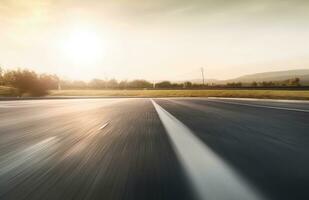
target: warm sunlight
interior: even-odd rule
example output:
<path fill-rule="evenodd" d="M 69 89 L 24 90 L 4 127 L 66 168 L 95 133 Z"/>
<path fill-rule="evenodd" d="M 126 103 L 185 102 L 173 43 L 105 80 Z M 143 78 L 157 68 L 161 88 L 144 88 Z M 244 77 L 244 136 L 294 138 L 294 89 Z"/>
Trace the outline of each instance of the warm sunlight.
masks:
<path fill-rule="evenodd" d="M 147 199 L 164 200 L 278 200 L 309 199 L 309 0 L 0 0 L 0 200 L 22 199 L 73 200 L 83 199 L 100 200 L 143 200 Z"/>
<path fill-rule="evenodd" d="M 67 35 L 69 36 L 63 41 L 62 48 L 63 53 L 67 59 L 71 62 L 75 64 L 93 64 L 97 62 L 104 56 L 105 50 L 105 46 L 101 37 L 100 38 L 96 32 L 92 30 L 82 29 L 76 29 Z"/>

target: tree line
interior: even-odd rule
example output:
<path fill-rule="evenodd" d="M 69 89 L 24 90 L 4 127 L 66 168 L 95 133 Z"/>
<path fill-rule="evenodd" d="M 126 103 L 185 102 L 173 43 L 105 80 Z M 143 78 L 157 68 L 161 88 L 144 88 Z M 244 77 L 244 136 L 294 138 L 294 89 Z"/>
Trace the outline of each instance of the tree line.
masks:
<path fill-rule="evenodd" d="M 152 83 L 146 80 L 139 79 L 130 81 L 126 80 L 119 81 L 115 79 L 101 80 L 103 79 L 94 79 L 90 81 L 81 81 L 76 80 L 74 81 L 61 79 L 57 75 L 45 74 L 39 74 L 33 71 L 24 69 L 10 70 L 4 70 L 0 68 L 0 86 L 7 86 L 15 88 L 14 95 L 19 96 L 27 95 L 34 96 L 42 96 L 48 94 L 48 90 L 63 89 L 196 89 L 219 88 L 235 88 L 250 87 L 254 88 L 263 87 L 261 88 L 270 87 L 297 87 L 301 86 L 299 77 L 282 81 L 269 81 L 246 83 L 238 82 L 234 82 L 223 84 L 201 84 L 193 83 L 188 81 L 180 83 L 175 83 L 168 81 L 163 81 L 155 83 Z"/>
<path fill-rule="evenodd" d="M 256 88 L 260 87 L 264 88 L 271 87 L 297 87 L 301 86 L 299 78 L 294 78 L 281 81 L 267 81 L 247 83 L 237 82 L 231 82 L 224 84 L 205 84 L 193 83 L 189 81 L 177 83 L 174 83 L 170 81 L 163 81 L 152 83 L 146 80 L 136 80 L 128 81 L 126 80 L 118 81 L 115 79 L 104 80 L 100 79 L 94 79 L 88 82 L 84 81 L 76 81 L 60 80 L 60 84 L 62 89 L 192 89 L 215 88 L 232 88 L 251 87 Z"/>
<path fill-rule="evenodd" d="M 275 86 L 282 87 L 297 87 L 301 86 L 300 79 L 296 77 L 296 78 L 289 79 L 281 81 L 268 81 L 256 82 L 252 82 L 251 86 L 254 87 L 277 87 Z"/>

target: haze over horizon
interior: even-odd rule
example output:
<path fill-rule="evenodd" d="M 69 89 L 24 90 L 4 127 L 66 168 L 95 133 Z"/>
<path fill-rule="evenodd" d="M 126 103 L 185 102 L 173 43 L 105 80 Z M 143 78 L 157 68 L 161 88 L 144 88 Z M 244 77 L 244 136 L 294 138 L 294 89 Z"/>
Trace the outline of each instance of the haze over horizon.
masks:
<path fill-rule="evenodd" d="M 172 80 L 200 78 L 199 68 L 204 67 L 207 79 L 228 79 L 247 74 L 269 71 L 286 70 L 309 68 L 309 1 L 303 0 L 262 0 L 258 1 L 248 0 L 238 0 L 226 2 L 222 0 L 195 0 L 191 1 L 175 0 L 140 1 L 136 0 L 108 1 L 91 0 L 87 1 L 74 0 L 1 0 L 0 5 L 0 66 L 7 68 L 19 67 L 32 69 L 39 72 L 54 73 L 73 79 L 109 78 L 126 79 L 144 78 L 150 80 L 160 80 L 167 79 Z"/>

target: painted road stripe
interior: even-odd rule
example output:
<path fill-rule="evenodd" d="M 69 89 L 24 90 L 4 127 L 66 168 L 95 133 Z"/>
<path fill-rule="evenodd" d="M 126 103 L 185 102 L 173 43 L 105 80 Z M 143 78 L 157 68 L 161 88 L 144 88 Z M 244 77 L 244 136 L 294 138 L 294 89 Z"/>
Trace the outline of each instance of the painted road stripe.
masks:
<path fill-rule="evenodd" d="M 104 124 L 98 129 L 100 130 L 104 129 L 109 123 L 110 122 L 108 122 Z"/>
<path fill-rule="evenodd" d="M 192 131 L 181 122 L 165 110 L 154 101 L 151 99 L 152 102 L 172 142 L 172 144 L 178 158 L 182 164 L 186 172 L 188 177 L 192 184 L 193 188 L 196 193 L 198 198 L 202 200 L 260 200 L 265 198 L 263 197 L 245 181 L 229 166 L 221 159 L 208 147 L 194 135 Z"/>
<path fill-rule="evenodd" d="M 248 101 L 264 102 L 283 103 L 288 103 L 295 104 L 299 103 L 304 104 L 308 104 L 309 106 L 309 101 L 307 100 L 299 100 L 283 99 L 266 99 L 250 98 L 244 98 L 228 97 L 207 97 L 207 99 L 224 100 L 231 100 Z"/>
<path fill-rule="evenodd" d="M 309 113 L 309 110 L 299 109 L 293 108 L 279 107 L 273 106 L 269 106 L 253 104 L 240 103 L 236 102 L 230 102 L 218 100 L 208 99 L 206 101 L 222 103 L 229 104 L 238 105 L 254 107 L 261 108 L 275 109 L 280 110 L 293 111 L 300 112 L 304 112 Z"/>

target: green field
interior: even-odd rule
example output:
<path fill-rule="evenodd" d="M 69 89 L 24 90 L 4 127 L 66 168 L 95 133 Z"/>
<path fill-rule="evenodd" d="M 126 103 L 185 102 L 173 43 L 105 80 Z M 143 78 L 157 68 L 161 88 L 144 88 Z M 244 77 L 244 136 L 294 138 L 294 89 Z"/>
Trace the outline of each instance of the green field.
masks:
<path fill-rule="evenodd" d="M 281 99 L 290 99 L 309 100 L 309 91 L 284 90 L 62 90 L 60 91 L 54 90 L 50 92 L 50 96 L 86 96 L 119 97 L 181 97 L 223 97 L 246 98 L 258 98 Z"/>

